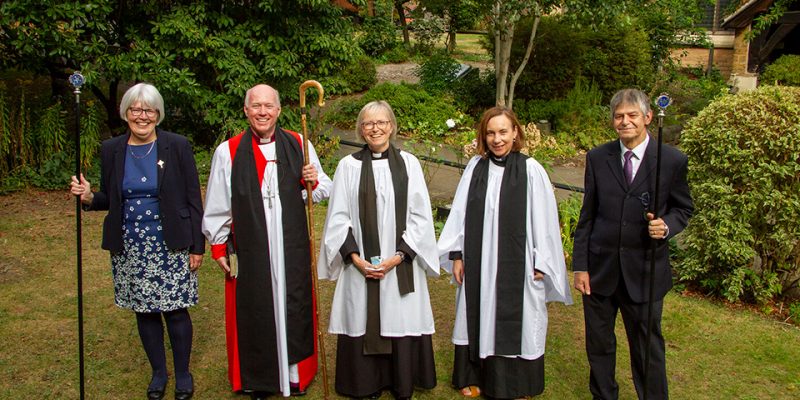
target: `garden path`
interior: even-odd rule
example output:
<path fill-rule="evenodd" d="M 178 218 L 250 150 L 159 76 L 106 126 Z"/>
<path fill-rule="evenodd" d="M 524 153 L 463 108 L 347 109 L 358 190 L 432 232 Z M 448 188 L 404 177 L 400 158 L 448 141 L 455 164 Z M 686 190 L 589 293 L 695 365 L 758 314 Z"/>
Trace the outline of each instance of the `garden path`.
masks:
<path fill-rule="evenodd" d="M 423 162 L 423 167 L 427 176 L 430 195 L 434 202 L 449 202 L 453 197 L 462 172 L 460 168 L 443 165 L 432 162 Z M 552 182 L 581 187 L 583 186 L 583 159 L 579 159 L 553 164 L 548 172 Z M 403 82 L 418 83 L 419 79 L 414 74 L 414 70 L 419 64 L 409 62 L 397 64 L 384 64 L 376 67 L 378 83 L 388 82 L 397 83 Z M 413 146 L 402 138 L 398 138 L 397 143 L 402 149 L 406 149 L 417 155 L 428 155 L 435 158 L 465 164 L 463 154 L 459 154 L 448 148 L 426 149 L 417 146 Z M 352 142 L 360 142 L 353 132 L 340 129 L 333 127 L 333 134 L 344 140 Z M 354 152 L 357 148 L 343 144 L 336 155 L 341 157 Z M 557 198 L 562 199 L 574 192 L 557 188 L 556 193 Z"/>
<path fill-rule="evenodd" d="M 452 199 L 461 176 L 462 169 L 429 161 L 422 161 L 423 169 L 425 173 L 429 191 L 432 201 L 440 203 L 448 203 Z M 552 182 L 574 186 L 583 187 L 583 171 L 582 159 L 552 165 L 548 173 Z M 414 144 L 402 137 L 398 137 L 394 142 L 400 148 L 408 151 L 418 156 L 423 155 L 460 164 L 466 163 L 463 154 L 457 153 L 450 148 L 444 147 L 429 149 Z M 354 143 L 361 143 L 352 131 L 332 127 L 332 134 L 347 142 Z M 356 151 L 356 147 L 342 143 L 336 155 L 338 157 L 343 157 Z M 556 189 L 556 195 L 558 199 L 566 198 L 573 192 L 562 189 Z"/>

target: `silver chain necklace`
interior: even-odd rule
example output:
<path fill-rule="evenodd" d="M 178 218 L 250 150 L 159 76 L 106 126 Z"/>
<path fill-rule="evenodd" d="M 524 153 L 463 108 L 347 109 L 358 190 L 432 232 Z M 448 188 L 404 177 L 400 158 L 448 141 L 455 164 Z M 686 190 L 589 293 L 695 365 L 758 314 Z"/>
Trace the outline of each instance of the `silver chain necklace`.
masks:
<path fill-rule="evenodd" d="M 155 142 L 156 142 L 154 139 L 153 143 L 152 141 L 148 150 L 145 154 L 140 156 L 136 154 L 133 150 L 133 146 L 131 145 L 128 146 L 131 154 L 135 159 L 142 159 L 146 157 L 151 153 L 154 148 Z"/>

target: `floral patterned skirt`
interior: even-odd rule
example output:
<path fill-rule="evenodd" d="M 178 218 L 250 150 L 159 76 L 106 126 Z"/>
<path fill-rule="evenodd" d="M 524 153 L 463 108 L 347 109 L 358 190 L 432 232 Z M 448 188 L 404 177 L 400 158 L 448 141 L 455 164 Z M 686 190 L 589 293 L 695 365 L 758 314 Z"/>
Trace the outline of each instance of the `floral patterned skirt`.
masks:
<path fill-rule="evenodd" d="M 126 222 L 123 227 L 123 239 L 124 247 L 122 252 L 111 256 L 111 261 L 116 305 L 137 312 L 164 312 L 188 307 L 196 304 L 198 299 L 198 285 L 196 272 L 191 272 L 189 264 L 189 253 L 187 249 L 176 251 L 169 250 L 164 241 L 159 220 L 144 221 Z"/>

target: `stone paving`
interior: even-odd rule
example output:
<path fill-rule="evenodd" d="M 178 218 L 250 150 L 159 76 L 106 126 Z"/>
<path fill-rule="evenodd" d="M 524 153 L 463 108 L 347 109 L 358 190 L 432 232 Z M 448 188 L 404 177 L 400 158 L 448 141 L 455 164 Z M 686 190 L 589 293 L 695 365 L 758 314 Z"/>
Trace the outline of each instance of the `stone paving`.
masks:
<path fill-rule="evenodd" d="M 447 203 L 452 199 L 461 176 L 461 168 L 421 160 L 428 184 L 428 188 L 432 201 L 439 203 Z M 406 139 L 399 137 L 393 142 L 399 147 L 414 154 L 419 158 L 424 155 L 461 164 L 468 162 L 463 155 L 445 147 L 435 149 L 424 149 L 420 146 L 415 146 Z M 580 187 L 583 187 L 583 167 L 570 164 L 553 166 L 552 170 L 548 172 L 551 182 Z M 353 132 L 333 128 L 332 134 L 347 142 L 362 143 Z M 337 153 L 340 158 L 357 151 L 357 147 L 349 145 L 343 143 Z M 562 199 L 575 192 L 556 188 L 556 195 L 558 199 Z M 326 171 L 332 176 L 334 171 Z"/>

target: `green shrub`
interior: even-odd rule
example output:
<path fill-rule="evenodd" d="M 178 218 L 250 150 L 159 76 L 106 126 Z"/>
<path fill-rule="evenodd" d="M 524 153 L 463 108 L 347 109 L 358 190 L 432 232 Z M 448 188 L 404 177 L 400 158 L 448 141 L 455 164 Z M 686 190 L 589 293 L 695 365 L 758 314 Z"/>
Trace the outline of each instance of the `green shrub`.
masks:
<path fill-rule="evenodd" d="M 710 74 L 706 74 L 705 70 L 701 67 L 676 70 L 669 74 L 661 75 L 666 78 L 656 84 L 653 93 L 667 92 L 673 101 L 667 112 L 665 123 L 676 123 L 683 126 L 691 118 L 695 116 L 709 104 L 713 99 L 722 94 L 727 93 L 729 89 L 719 70 L 713 69 Z"/>
<path fill-rule="evenodd" d="M 344 100 L 336 112 L 326 115 L 327 121 L 345 129 L 354 129 L 354 124 L 359 111 L 366 103 L 376 100 L 385 100 L 393 107 L 398 123 L 398 129 L 401 134 L 421 140 L 437 138 L 438 139 L 444 138 L 448 130 L 446 119 L 455 119 L 462 121 L 464 125 L 469 125 L 471 121 L 455 108 L 451 100 L 443 96 L 434 96 L 421 89 L 417 85 L 384 83 L 374 87 L 358 99 L 350 99 Z"/>
<path fill-rule="evenodd" d="M 385 63 L 389 63 L 393 64 L 402 63 L 408 61 L 411 57 L 411 55 L 405 46 L 398 45 L 392 49 L 383 53 L 383 54 L 377 57 L 378 60 Z"/>
<path fill-rule="evenodd" d="M 0 90 L 0 193 L 6 193 L 32 186 L 45 189 L 63 189 L 75 171 L 74 130 L 66 130 L 74 121 L 69 119 L 61 102 L 56 102 L 48 106 L 29 101 L 23 93 L 13 104 L 9 104 L 6 95 Z M 81 130 L 81 169 L 87 171 L 91 170 L 100 144 L 103 116 L 96 102 L 89 101 L 82 107 Z M 32 112 L 38 108 L 40 112 Z"/>
<path fill-rule="evenodd" d="M 538 28 L 531 57 L 515 87 L 515 99 L 546 99 L 563 98 L 574 87 L 576 78 L 583 76 L 587 81 L 596 83 L 604 100 L 608 100 L 620 88 L 637 87 L 647 90 L 652 84 L 651 54 L 647 34 L 635 24 L 616 24 L 612 26 L 576 27 L 567 20 L 557 17 L 542 17 Z M 515 71 L 525 54 L 533 22 L 533 18 L 524 18 L 516 25 L 510 65 L 511 71 Z M 493 40 L 491 31 L 487 49 L 493 54 Z"/>
<path fill-rule="evenodd" d="M 515 100 L 515 111 L 522 121 L 531 122 L 542 120 L 550 121 L 552 129 L 555 134 L 559 143 L 568 143 L 579 149 L 588 150 L 616 137 L 610 125 L 608 107 L 602 103 L 602 94 L 596 85 L 579 77 L 575 81 L 573 88 L 568 92 L 565 98 L 545 101 L 539 100 L 527 101 Z"/>
<path fill-rule="evenodd" d="M 590 82 L 596 83 L 604 99 L 609 99 L 618 90 L 631 87 L 641 88 L 646 91 L 652 87 L 654 75 L 651 62 L 651 50 L 647 34 L 638 24 L 612 24 L 612 25 L 584 31 L 585 43 L 587 51 L 581 56 L 581 75 Z"/>
<path fill-rule="evenodd" d="M 540 20 L 532 54 L 515 87 L 515 108 L 517 99 L 544 99 L 563 98 L 573 86 L 575 77 L 581 74 L 581 55 L 587 51 L 579 30 L 574 29 L 568 24 L 563 22 L 557 17 L 544 17 Z M 525 17 L 517 23 L 511 52 L 510 71 L 515 71 L 523 58 L 526 50 L 534 19 Z M 493 31 L 486 42 L 488 51 L 494 57 L 494 44 Z"/>
<path fill-rule="evenodd" d="M 364 54 L 356 58 L 337 74 L 333 76 L 326 77 L 320 80 L 325 90 L 327 95 L 342 95 L 360 92 L 369 88 L 377 82 L 377 73 L 374 61 L 369 57 Z"/>
<path fill-rule="evenodd" d="M 437 44 L 441 43 L 443 37 L 446 32 L 446 23 L 445 19 L 426 11 L 423 7 L 419 7 L 412 13 L 413 19 L 409 27 L 414 31 L 415 36 L 415 49 L 420 53 L 425 54 L 429 54 L 433 51 Z"/>
<path fill-rule="evenodd" d="M 767 65 L 759 80 L 765 84 L 777 84 L 789 86 L 800 86 L 800 55 L 787 54 L 780 57 L 771 64 Z"/>
<path fill-rule="evenodd" d="M 439 51 L 433 54 L 415 69 L 414 73 L 420 80 L 420 85 L 428 92 L 434 94 L 438 94 L 448 89 L 456 79 L 456 74 L 460 67 L 460 63 L 451 57 L 447 53 Z"/>
<path fill-rule="evenodd" d="M 561 236 L 565 259 L 568 266 L 571 266 L 571 256 L 573 252 L 574 240 L 574 234 L 578 221 L 582 204 L 582 196 L 574 193 L 567 198 L 558 203 L 558 208 L 559 220 L 561 227 Z"/>
<path fill-rule="evenodd" d="M 765 302 L 780 294 L 797 296 L 800 271 L 800 181 L 800 88 L 765 86 L 754 91 L 719 97 L 690 122 L 682 137 L 682 145 L 690 159 L 689 176 L 696 212 L 686 231 L 684 261 L 677 268 L 679 279 L 696 284 L 731 301 L 741 300 Z"/>
<path fill-rule="evenodd" d="M 490 70 L 482 73 L 478 68 L 472 68 L 463 76 L 452 84 L 450 92 L 451 92 L 458 107 L 472 115 L 480 115 L 482 111 L 495 105 L 496 77 L 494 71 Z"/>
<path fill-rule="evenodd" d="M 359 47 L 368 55 L 375 56 L 382 54 L 393 49 L 397 44 L 397 39 L 394 25 L 389 17 L 383 16 L 377 16 L 373 17 L 366 17 L 362 23 L 358 40 Z"/>

